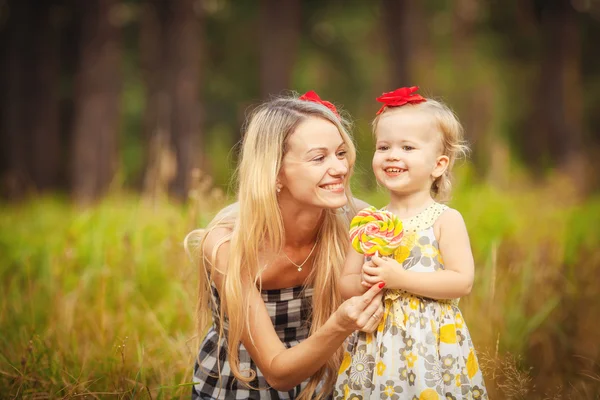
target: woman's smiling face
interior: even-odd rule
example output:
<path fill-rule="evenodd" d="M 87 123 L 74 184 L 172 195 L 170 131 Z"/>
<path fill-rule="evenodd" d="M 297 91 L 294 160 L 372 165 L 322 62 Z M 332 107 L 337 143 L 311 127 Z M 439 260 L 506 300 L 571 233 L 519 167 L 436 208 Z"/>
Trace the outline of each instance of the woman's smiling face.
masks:
<path fill-rule="evenodd" d="M 346 156 L 346 144 L 336 126 L 327 120 L 316 117 L 310 117 L 303 121 L 288 138 L 286 145 L 287 150 L 282 161 L 282 165 L 279 175 L 279 180 L 282 185 L 282 189 L 279 195 L 281 199 L 288 198 L 295 202 L 315 207 L 332 209 L 344 206 L 348 200 L 345 192 L 350 165 Z"/>

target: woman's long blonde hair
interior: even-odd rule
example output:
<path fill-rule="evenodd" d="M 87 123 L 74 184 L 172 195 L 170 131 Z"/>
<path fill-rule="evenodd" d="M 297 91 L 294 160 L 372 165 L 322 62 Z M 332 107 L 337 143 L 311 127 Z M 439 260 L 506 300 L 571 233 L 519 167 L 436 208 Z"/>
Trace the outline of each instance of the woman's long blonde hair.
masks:
<path fill-rule="evenodd" d="M 256 108 L 249 118 L 242 144 L 241 159 L 237 170 L 238 192 L 238 203 L 222 210 L 205 229 L 191 232 L 185 240 L 186 250 L 192 259 L 201 261 L 198 304 L 197 311 L 199 333 L 203 334 L 212 320 L 209 307 L 211 299 L 211 282 L 210 275 L 219 244 L 230 241 L 230 248 L 223 286 L 219 294 L 222 304 L 218 325 L 220 340 L 224 334 L 225 311 L 228 323 L 227 348 L 231 370 L 236 378 L 248 385 L 254 378 L 253 371 L 240 371 L 239 354 L 242 332 L 249 327 L 249 299 L 251 285 L 261 286 L 260 274 L 265 266 L 259 265 L 259 256 L 265 249 L 276 254 L 283 248 L 285 236 L 283 222 L 276 194 L 276 181 L 285 153 L 288 138 L 306 118 L 317 117 L 328 121 L 336 126 L 346 146 L 349 171 L 345 178 L 346 192 L 350 209 L 354 211 L 349 181 L 357 153 L 349 133 L 349 124 L 323 105 L 290 97 L 274 99 Z M 337 210 L 324 210 L 324 215 L 314 259 L 314 266 L 305 285 L 314 287 L 310 325 L 311 334 L 320 328 L 342 303 L 338 282 L 348 244 L 348 213 Z M 342 354 L 339 348 L 334 356 L 310 378 L 308 385 L 302 392 L 298 399 L 324 398 L 335 383 Z M 209 232 L 216 228 L 225 228 L 231 231 L 213 250 L 211 254 L 205 254 L 204 241 Z M 314 393 L 322 380 L 325 388 L 321 393 Z"/>
<path fill-rule="evenodd" d="M 452 170 L 456 160 L 467 156 L 469 152 L 469 148 L 464 139 L 464 130 L 455 113 L 445 104 L 437 100 L 427 98 L 426 101 L 415 104 L 407 104 L 397 107 L 386 107 L 383 112 L 376 117 L 372 123 L 373 129 L 373 134 L 376 135 L 377 126 L 381 115 L 392 112 L 395 110 L 411 110 L 427 112 L 434 118 L 436 126 L 441 134 L 442 154 L 449 158 L 448 166 L 443 174 L 434 180 L 431 187 L 431 191 L 432 197 L 438 201 L 445 201 L 449 200 L 452 188 Z"/>

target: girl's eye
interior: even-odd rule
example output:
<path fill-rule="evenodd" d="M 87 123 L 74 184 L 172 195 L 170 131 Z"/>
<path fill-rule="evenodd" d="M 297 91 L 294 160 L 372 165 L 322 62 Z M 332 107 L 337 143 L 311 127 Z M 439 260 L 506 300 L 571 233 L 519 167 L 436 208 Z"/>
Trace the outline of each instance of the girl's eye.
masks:
<path fill-rule="evenodd" d="M 403 146 L 403 150 L 408 151 L 414 150 L 414 147 L 408 145 L 404 145 L 406 146 Z"/>
<path fill-rule="evenodd" d="M 378 145 L 377 150 L 381 151 L 385 151 L 389 149 L 389 146 L 385 145 L 380 145 L 382 146 L 379 146 Z"/>

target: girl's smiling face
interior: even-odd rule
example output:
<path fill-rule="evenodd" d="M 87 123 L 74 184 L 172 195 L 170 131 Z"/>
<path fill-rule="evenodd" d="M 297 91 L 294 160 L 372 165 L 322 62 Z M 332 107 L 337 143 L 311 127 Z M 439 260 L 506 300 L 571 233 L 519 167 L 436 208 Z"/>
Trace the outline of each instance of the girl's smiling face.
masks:
<path fill-rule="evenodd" d="M 409 194 L 421 191 L 430 191 L 433 181 L 443 174 L 447 166 L 448 157 L 442 155 L 442 135 L 435 123 L 435 119 L 425 111 L 411 109 L 407 107 L 388 111 L 381 115 L 376 127 L 376 148 L 372 163 L 374 174 L 378 181 L 389 190 L 398 194 Z"/>

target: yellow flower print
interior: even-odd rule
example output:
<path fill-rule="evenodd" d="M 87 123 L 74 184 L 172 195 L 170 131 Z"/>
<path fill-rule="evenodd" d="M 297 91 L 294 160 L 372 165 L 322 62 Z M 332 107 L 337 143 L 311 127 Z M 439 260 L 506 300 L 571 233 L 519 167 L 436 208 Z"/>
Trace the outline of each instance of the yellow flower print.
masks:
<path fill-rule="evenodd" d="M 425 245 L 420 246 L 421 252 L 421 253 L 423 257 L 432 258 L 432 259 L 437 256 L 438 252 L 438 251 L 433 245 L 429 244 Z"/>
<path fill-rule="evenodd" d="M 339 373 L 337 374 L 342 374 L 343 372 L 347 370 L 351 363 L 351 354 L 348 352 L 346 352 L 345 351 L 343 360 L 340 366 Z"/>
<path fill-rule="evenodd" d="M 439 396 L 435 390 L 431 389 L 424 389 L 426 390 L 422 391 L 419 397 L 419 400 L 439 400 Z"/>
<path fill-rule="evenodd" d="M 455 381 L 456 387 L 460 387 L 461 385 L 461 379 L 460 374 L 457 374 L 456 377 L 456 383 Z"/>
<path fill-rule="evenodd" d="M 384 364 L 381 360 L 377 363 L 376 368 L 377 374 L 380 376 L 382 376 L 386 368 L 385 362 Z"/>
<path fill-rule="evenodd" d="M 416 297 L 412 297 L 410 301 L 410 308 L 414 309 L 412 310 L 417 310 L 417 309 L 419 305 L 419 301 Z"/>
<path fill-rule="evenodd" d="M 413 366 L 414 368 L 414 363 L 416 362 L 418 358 L 413 352 L 407 354 L 406 359 L 408 367 L 412 368 Z"/>
<path fill-rule="evenodd" d="M 395 260 L 399 263 L 403 263 L 407 259 L 411 252 L 417 241 L 417 233 L 415 232 L 408 233 L 406 231 L 399 247 L 395 250 L 394 256 Z"/>
<path fill-rule="evenodd" d="M 456 334 L 456 328 L 454 324 L 446 324 L 440 328 L 440 341 L 442 342 L 451 344 L 456 343 L 457 339 Z"/>
<path fill-rule="evenodd" d="M 372 343 L 373 335 L 372 333 L 367 333 L 366 336 L 366 342 L 367 346 L 368 344 Z"/>
<path fill-rule="evenodd" d="M 463 328 L 464 322 L 463 318 L 460 312 L 458 312 L 457 314 L 456 312 L 455 321 L 456 327 L 460 329 L 461 328 Z"/>
<path fill-rule="evenodd" d="M 396 251 L 394 255 L 394 259 L 399 263 L 401 264 L 407 259 L 410 254 L 410 248 L 409 248 L 405 246 L 401 245 Z"/>
<path fill-rule="evenodd" d="M 443 266 L 444 264 L 444 263 L 441 253 L 438 252 L 437 256 L 437 260 L 439 264 Z"/>
<path fill-rule="evenodd" d="M 467 369 L 469 378 L 473 378 L 474 375 L 478 372 L 479 368 L 475 355 L 473 348 L 471 348 L 467 361 Z"/>
<path fill-rule="evenodd" d="M 347 384 L 345 385 L 344 386 L 344 399 L 348 399 L 349 397 L 350 390 L 348 384 Z"/>
<path fill-rule="evenodd" d="M 394 391 L 394 387 L 390 385 L 388 386 L 386 386 L 383 392 L 389 397 L 390 397 L 395 393 Z"/>

